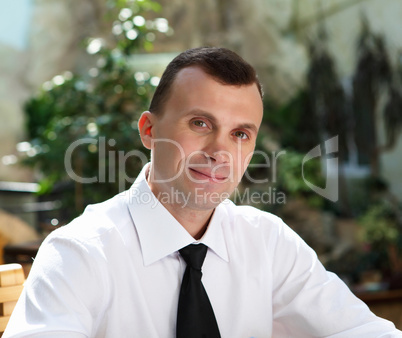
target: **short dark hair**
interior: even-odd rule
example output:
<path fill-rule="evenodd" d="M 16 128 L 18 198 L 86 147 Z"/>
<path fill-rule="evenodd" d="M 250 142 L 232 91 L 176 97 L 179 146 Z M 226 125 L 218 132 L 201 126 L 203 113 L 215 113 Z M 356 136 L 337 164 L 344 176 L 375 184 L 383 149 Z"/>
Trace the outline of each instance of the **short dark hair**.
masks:
<path fill-rule="evenodd" d="M 150 104 L 149 111 L 156 114 L 160 114 L 164 105 L 168 99 L 174 81 L 179 71 L 185 68 L 193 66 L 200 67 L 204 72 L 212 77 L 216 80 L 226 85 L 250 85 L 255 83 L 257 86 L 262 99 L 263 95 L 262 87 L 254 68 L 236 53 L 226 48 L 210 47 L 200 47 L 187 50 L 178 55 L 169 63 L 160 80 Z"/>

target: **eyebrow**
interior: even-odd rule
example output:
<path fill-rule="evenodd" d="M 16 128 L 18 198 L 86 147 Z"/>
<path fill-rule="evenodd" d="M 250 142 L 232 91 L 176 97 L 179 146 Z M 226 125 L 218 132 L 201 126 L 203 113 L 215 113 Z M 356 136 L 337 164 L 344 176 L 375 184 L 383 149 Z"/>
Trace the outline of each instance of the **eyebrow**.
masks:
<path fill-rule="evenodd" d="M 212 122 L 212 124 L 216 125 L 219 123 L 218 122 L 215 116 L 208 112 L 200 109 L 194 109 L 185 114 L 185 117 L 192 116 L 200 116 L 204 117 L 208 119 Z M 243 123 L 238 126 L 239 129 L 246 129 L 250 130 L 256 134 L 258 133 L 258 129 L 256 125 L 251 123 Z"/>

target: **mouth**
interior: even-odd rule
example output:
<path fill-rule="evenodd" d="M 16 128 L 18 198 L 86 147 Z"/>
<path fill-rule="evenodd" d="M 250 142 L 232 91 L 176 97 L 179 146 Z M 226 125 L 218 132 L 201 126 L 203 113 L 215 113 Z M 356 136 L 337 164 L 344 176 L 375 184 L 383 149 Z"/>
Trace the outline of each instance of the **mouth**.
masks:
<path fill-rule="evenodd" d="M 189 168 L 190 172 L 196 177 L 201 180 L 205 180 L 217 182 L 224 182 L 226 179 L 227 181 L 228 176 L 217 175 L 212 173 L 209 171 L 202 171 L 191 168 Z"/>

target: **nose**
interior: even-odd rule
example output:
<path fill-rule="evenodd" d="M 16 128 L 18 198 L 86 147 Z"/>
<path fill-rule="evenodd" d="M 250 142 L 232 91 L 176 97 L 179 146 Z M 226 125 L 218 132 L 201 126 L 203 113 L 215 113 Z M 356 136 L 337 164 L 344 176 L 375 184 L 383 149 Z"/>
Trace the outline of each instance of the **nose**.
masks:
<path fill-rule="evenodd" d="M 204 149 L 204 154 L 210 158 L 211 160 L 217 164 L 230 162 L 230 159 L 232 155 L 229 150 L 230 148 L 228 142 L 231 140 L 225 139 L 224 135 L 218 134 L 213 137 L 211 137 L 208 143 Z"/>
<path fill-rule="evenodd" d="M 217 163 L 228 163 L 230 162 L 229 158 L 230 159 L 231 154 L 228 152 L 224 150 L 219 150 L 221 151 L 217 151 L 213 153 L 212 154 L 211 159 Z"/>

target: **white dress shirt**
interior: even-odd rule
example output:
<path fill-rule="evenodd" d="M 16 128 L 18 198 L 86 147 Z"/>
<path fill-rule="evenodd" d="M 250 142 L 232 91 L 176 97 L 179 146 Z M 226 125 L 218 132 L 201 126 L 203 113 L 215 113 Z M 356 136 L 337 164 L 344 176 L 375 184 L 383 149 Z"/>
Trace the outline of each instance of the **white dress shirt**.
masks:
<path fill-rule="evenodd" d="M 131 188 L 108 201 L 87 207 L 84 213 L 69 224 L 51 233 L 40 248 L 22 294 L 12 315 L 4 337 L 137 337 L 142 338 L 175 337 L 176 320 L 179 291 L 186 265 L 177 250 L 196 242 L 153 195 L 146 181 L 145 167 Z M 237 206 L 226 200 L 217 207 L 205 234 L 199 241 L 209 247 L 203 266 L 202 281 L 209 297 L 223 338 L 308 337 L 402 337 L 402 333 L 390 322 L 379 318 L 370 312 L 367 306 L 355 297 L 338 277 L 324 269 L 313 250 L 295 233 L 276 216 L 247 206 Z"/>

